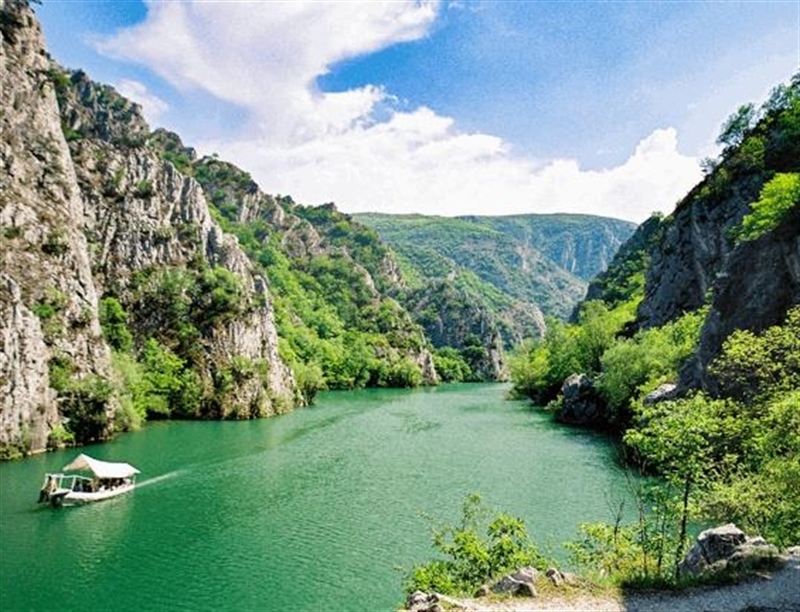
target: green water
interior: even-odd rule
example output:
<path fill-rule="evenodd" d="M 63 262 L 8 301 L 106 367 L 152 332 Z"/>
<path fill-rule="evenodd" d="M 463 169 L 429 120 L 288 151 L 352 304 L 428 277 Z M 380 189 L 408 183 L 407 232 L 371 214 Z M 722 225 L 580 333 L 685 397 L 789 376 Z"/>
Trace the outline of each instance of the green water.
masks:
<path fill-rule="evenodd" d="M 413 391 L 385 390 L 321 394 L 317 406 L 263 421 L 157 423 L 110 443 L 82 449 L 98 458 L 131 462 L 142 470 L 137 490 L 128 495 L 88 506 L 55 510 L 35 504 L 44 471 L 59 470 L 79 452 L 73 449 L 0 465 L 0 610 L 276 610 L 394 610 L 402 598 L 400 566 L 409 567 L 432 556 L 424 513 L 452 522 L 457 516 L 467 493 L 481 492 L 488 503 L 524 518 L 536 541 L 555 547 L 574 536 L 578 522 L 610 519 L 608 491 L 625 491 L 623 476 L 615 469 L 611 444 L 597 435 L 553 426 L 548 416 L 530 410 L 524 402 L 504 402 L 505 387 L 496 385 L 459 385 Z"/>

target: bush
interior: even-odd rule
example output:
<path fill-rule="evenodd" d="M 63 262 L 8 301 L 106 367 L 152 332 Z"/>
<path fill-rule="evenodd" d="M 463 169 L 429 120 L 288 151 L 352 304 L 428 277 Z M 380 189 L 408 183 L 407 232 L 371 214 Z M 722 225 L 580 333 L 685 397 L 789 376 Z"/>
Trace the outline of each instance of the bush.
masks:
<path fill-rule="evenodd" d="M 101 299 L 99 305 L 99 320 L 106 340 L 112 348 L 118 351 L 126 352 L 130 351 L 133 341 L 132 335 L 128 327 L 128 315 L 118 300 L 114 297 L 108 297 Z"/>
<path fill-rule="evenodd" d="M 433 546 L 447 557 L 412 568 L 406 584 L 406 589 L 409 593 L 416 590 L 433 591 L 448 594 L 473 593 L 478 587 L 521 567 L 532 565 L 543 569 L 546 563 L 528 536 L 524 523 L 521 519 L 487 508 L 478 494 L 470 494 L 463 503 L 461 522 L 456 526 L 447 525 L 433 529 Z"/>
<path fill-rule="evenodd" d="M 766 233 L 778 227 L 791 210 L 795 209 L 800 203 L 800 173 L 779 173 L 763 187 L 758 200 L 751 204 L 751 212 L 742 219 L 740 229 L 735 233 L 738 240 L 754 240 Z"/>

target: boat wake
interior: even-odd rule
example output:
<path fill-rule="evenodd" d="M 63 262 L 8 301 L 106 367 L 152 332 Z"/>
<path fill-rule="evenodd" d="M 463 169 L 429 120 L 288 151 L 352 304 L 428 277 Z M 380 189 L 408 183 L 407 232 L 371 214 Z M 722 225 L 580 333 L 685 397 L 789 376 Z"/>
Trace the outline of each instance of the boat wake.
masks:
<path fill-rule="evenodd" d="M 147 486 L 172 478 L 180 474 L 184 470 L 178 470 L 146 480 L 142 481 L 136 483 L 136 488 Z"/>

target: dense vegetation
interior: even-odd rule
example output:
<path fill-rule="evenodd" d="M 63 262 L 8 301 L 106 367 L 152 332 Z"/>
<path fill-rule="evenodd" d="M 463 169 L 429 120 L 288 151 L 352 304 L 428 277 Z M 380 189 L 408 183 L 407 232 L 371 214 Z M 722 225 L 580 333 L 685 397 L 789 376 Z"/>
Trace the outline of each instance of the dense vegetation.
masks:
<path fill-rule="evenodd" d="M 576 215 L 527 215 L 503 217 L 464 217 L 450 218 L 415 215 L 388 215 L 370 213 L 355 215 L 358 220 L 375 229 L 386 242 L 399 254 L 411 279 L 444 279 L 466 271 L 472 272 L 481 282 L 519 302 L 536 305 L 547 316 L 565 318 L 584 293 L 587 280 L 605 267 L 612 254 L 634 229 L 632 224 L 621 221 Z M 492 304 L 494 312 L 502 311 L 498 304 Z"/>
<path fill-rule="evenodd" d="M 321 388 L 353 389 L 368 386 L 416 386 L 424 382 L 419 360 L 428 344 L 422 332 L 399 303 L 387 294 L 399 280 L 391 275 L 393 264 L 390 253 L 373 231 L 354 222 L 331 205 L 312 207 L 297 205 L 288 197 L 274 199 L 259 192 L 249 175 L 231 165 L 213 158 L 205 158 L 193 163 L 191 171 L 209 195 L 217 220 L 225 230 L 237 236 L 246 253 L 268 278 L 280 339 L 281 355 L 293 370 L 306 401 L 312 401 L 316 392 Z M 254 208 L 248 212 L 243 207 L 248 197 Z"/>
<path fill-rule="evenodd" d="M 594 400 L 604 409 L 604 425 L 621 434 L 629 463 L 646 473 L 658 473 L 662 478 L 639 489 L 639 519 L 634 525 L 583 525 L 581 539 L 572 545 L 574 560 L 621 581 L 673 581 L 685 547 L 689 521 L 731 521 L 780 545 L 800 543 L 800 361 L 800 305 L 788 310 L 782 323 L 760 331 L 740 329 L 730 335 L 708 369 L 713 384 L 706 390 L 684 390 L 683 396 L 653 403 L 645 399 L 663 383 L 678 381 L 680 370 L 697 349 L 700 331 L 707 318 L 707 307 L 687 312 L 659 327 L 641 328 L 637 320 L 637 308 L 644 296 L 644 281 L 651 254 L 659 248 L 661 232 L 672 220 L 655 218 L 645 223 L 612 263 L 608 271 L 593 282 L 589 300 L 581 305 L 572 324 L 551 324 L 545 337 L 521 348 L 511 362 L 515 392 L 559 410 L 561 383 L 571 373 L 584 372 L 594 380 Z M 758 239 L 790 222 L 800 205 L 797 173 L 800 168 L 800 75 L 788 86 L 779 86 L 761 109 L 746 105 L 723 126 L 720 143 L 726 146 L 720 160 L 706 161 L 708 176 L 689 196 L 710 201 L 736 192 L 738 181 L 761 195 L 727 235 L 733 246 Z"/>
<path fill-rule="evenodd" d="M 418 590 L 448 594 L 473 593 L 477 587 L 488 583 L 493 579 L 524 566 L 533 566 L 545 570 L 546 561 L 528 535 L 522 519 L 492 509 L 484 504 L 480 495 L 472 493 L 464 500 L 460 522 L 456 525 L 433 525 L 432 532 L 433 545 L 443 557 L 415 567 L 409 573 L 405 586 L 408 593 Z"/>

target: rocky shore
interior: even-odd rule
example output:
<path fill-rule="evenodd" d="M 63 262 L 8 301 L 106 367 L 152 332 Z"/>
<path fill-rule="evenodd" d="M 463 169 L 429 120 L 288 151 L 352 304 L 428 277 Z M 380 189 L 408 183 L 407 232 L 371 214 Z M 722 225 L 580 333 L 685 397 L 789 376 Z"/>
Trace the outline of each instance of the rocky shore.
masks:
<path fill-rule="evenodd" d="M 742 577 L 738 582 L 721 586 L 698 586 L 676 591 L 647 591 L 622 589 L 616 592 L 596 594 L 591 587 L 572 574 L 563 573 L 553 568 L 543 573 L 533 568 L 522 568 L 491 585 L 484 586 L 471 598 L 456 598 L 434 593 L 412 592 L 406 603 L 407 612 L 441 612 L 445 610 L 462 610 L 466 612 L 528 612 L 552 610 L 567 610 L 625 612 L 783 612 L 800 611 L 800 546 L 791 547 L 782 552 L 759 537 L 749 537 L 731 523 L 701 533 L 680 565 L 682 574 L 696 577 L 725 572 L 734 572 Z"/>

